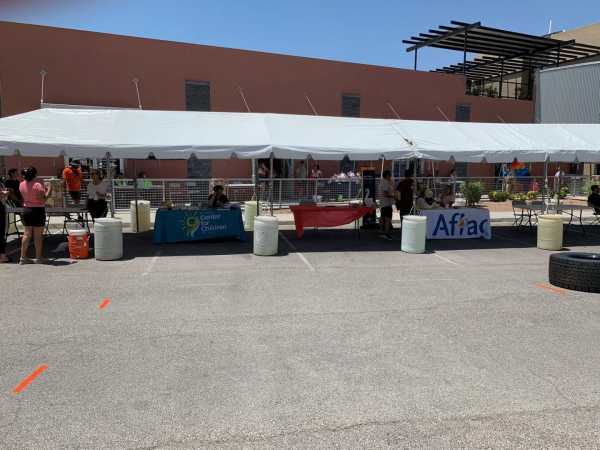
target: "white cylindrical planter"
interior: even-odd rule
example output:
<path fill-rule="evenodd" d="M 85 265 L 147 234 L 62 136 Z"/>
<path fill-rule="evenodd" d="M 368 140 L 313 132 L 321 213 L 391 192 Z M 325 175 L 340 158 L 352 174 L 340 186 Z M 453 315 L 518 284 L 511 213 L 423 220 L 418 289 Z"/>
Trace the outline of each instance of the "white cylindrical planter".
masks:
<path fill-rule="evenodd" d="M 416 216 L 411 215 L 407 216 L 404 216 L 402 223 L 402 233 L 401 250 L 408 253 L 424 253 L 426 246 L 427 224 L 427 217 L 423 216 Z"/>
<path fill-rule="evenodd" d="M 138 200 L 137 205 L 137 220 L 136 217 L 136 201 L 130 201 L 130 221 L 132 230 L 134 233 L 143 232 L 147 231 L 151 229 L 151 218 L 150 201 Z"/>
<path fill-rule="evenodd" d="M 105 261 L 116 260 L 122 258 L 123 252 L 122 222 L 118 219 L 106 218 L 96 219 L 94 226 L 94 253 L 96 259 Z"/>
<path fill-rule="evenodd" d="M 272 256 L 278 254 L 278 230 L 279 222 L 277 218 L 269 216 L 257 216 L 254 221 L 254 231 L 253 254 L 260 256 Z"/>
<path fill-rule="evenodd" d="M 556 214 L 548 214 L 546 215 L 542 215 L 538 217 L 537 236 L 537 247 L 541 249 L 557 251 L 562 249 L 563 243 L 563 216 Z"/>
<path fill-rule="evenodd" d="M 252 201 L 244 203 L 244 221 L 246 230 L 251 231 L 254 229 L 254 222 L 257 215 L 257 205 L 256 201 Z"/>

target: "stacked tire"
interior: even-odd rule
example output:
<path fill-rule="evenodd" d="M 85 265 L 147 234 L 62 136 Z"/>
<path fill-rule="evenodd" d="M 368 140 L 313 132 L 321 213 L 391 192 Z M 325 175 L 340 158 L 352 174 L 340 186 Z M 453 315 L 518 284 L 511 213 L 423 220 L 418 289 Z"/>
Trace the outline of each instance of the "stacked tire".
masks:
<path fill-rule="evenodd" d="M 600 254 L 591 253 L 587 253 L 565 252 L 567 253 L 557 253 L 550 256 L 549 271 L 549 280 L 552 285 L 571 290 L 594 293 L 600 293 Z"/>

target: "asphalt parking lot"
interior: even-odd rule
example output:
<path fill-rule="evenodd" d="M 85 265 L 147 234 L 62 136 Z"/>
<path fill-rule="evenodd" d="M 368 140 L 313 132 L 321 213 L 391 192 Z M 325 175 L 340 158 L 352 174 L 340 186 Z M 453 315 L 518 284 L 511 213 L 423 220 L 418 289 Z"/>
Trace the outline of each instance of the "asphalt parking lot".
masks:
<path fill-rule="evenodd" d="M 535 248 L 535 232 L 497 227 L 492 241 L 434 241 L 426 255 L 400 253 L 400 241 L 387 242 L 368 232 L 358 238 L 351 230 L 308 231 L 300 242 L 289 229 L 281 233 L 279 256 L 263 258 L 251 254 L 251 242 L 216 242 L 154 246 L 149 235 L 126 235 L 126 257 L 119 262 L 68 261 L 58 239 L 47 242 L 57 260 L 51 266 L 0 265 L 0 449 L 366 448 L 599 448 L 600 436 L 600 296 L 555 289 L 546 284 L 549 253 Z M 590 228 L 586 237 L 572 231 L 565 242 L 569 249 L 600 251 L 600 230 Z M 48 367 L 18 394 L 12 390 L 42 364 Z"/>

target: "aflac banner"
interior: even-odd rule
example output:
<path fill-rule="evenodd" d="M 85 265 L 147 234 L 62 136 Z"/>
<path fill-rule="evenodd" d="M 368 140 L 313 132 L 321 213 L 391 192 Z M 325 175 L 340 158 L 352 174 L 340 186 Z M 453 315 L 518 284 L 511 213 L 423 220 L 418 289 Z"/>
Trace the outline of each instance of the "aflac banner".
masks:
<path fill-rule="evenodd" d="M 424 210 L 419 213 L 427 218 L 427 239 L 457 239 L 480 238 L 491 239 L 490 215 L 489 210 L 481 208 L 465 208 L 461 209 L 444 209 Z"/>

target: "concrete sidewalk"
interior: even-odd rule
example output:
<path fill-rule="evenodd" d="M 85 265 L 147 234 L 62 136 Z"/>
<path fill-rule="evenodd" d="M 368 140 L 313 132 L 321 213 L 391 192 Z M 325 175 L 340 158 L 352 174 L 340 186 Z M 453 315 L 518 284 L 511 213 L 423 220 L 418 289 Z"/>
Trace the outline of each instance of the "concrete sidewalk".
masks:
<path fill-rule="evenodd" d="M 492 223 L 497 224 L 506 224 L 511 225 L 514 221 L 514 216 L 512 211 L 491 211 L 490 214 Z M 293 215 L 288 209 L 274 210 L 274 216 L 278 218 L 280 225 L 294 225 L 294 220 Z M 130 215 L 130 211 L 117 211 L 114 217 L 121 220 L 125 229 L 130 229 L 132 223 Z M 63 228 L 63 220 L 58 217 L 51 218 L 50 228 L 54 230 Z M 583 212 L 584 223 L 590 223 L 594 218 L 593 214 L 591 210 Z M 395 210 L 393 223 L 399 225 L 400 221 L 397 213 Z M 151 223 L 154 224 L 156 210 L 151 210 Z"/>
<path fill-rule="evenodd" d="M 491 223 L 496 224 L 509 225 L 514 222 L 514 217 L 512 212 L 502 211 L 490 211 Z M 279 211 L 274 211 L 274 216 L 278 218 L 280 225 L 294 225 L 294 215 L 288 210 L 283 210 Z M 129 211 L 117 211 L 115 215 L 115 219 L 120 219 L 123 223 L 123 229 L 131 229 L 131 219 Z M 50 221 L 50 228 L 53 230 L 62 229 L 63 225 L 63 220 L 59 217 L 53 217 Z M 588 223 L 592 221 L 594 217 L 591 211 L 584 211 L 583 217 L 584 219 L 584 223 Z M 154 219 L 156 214 L 156 210 L 152 210 L 150 216 L 152 224 L 154 224 Z M 395 213 L 393 223 L 400 225 L 400 220 Z"/>

